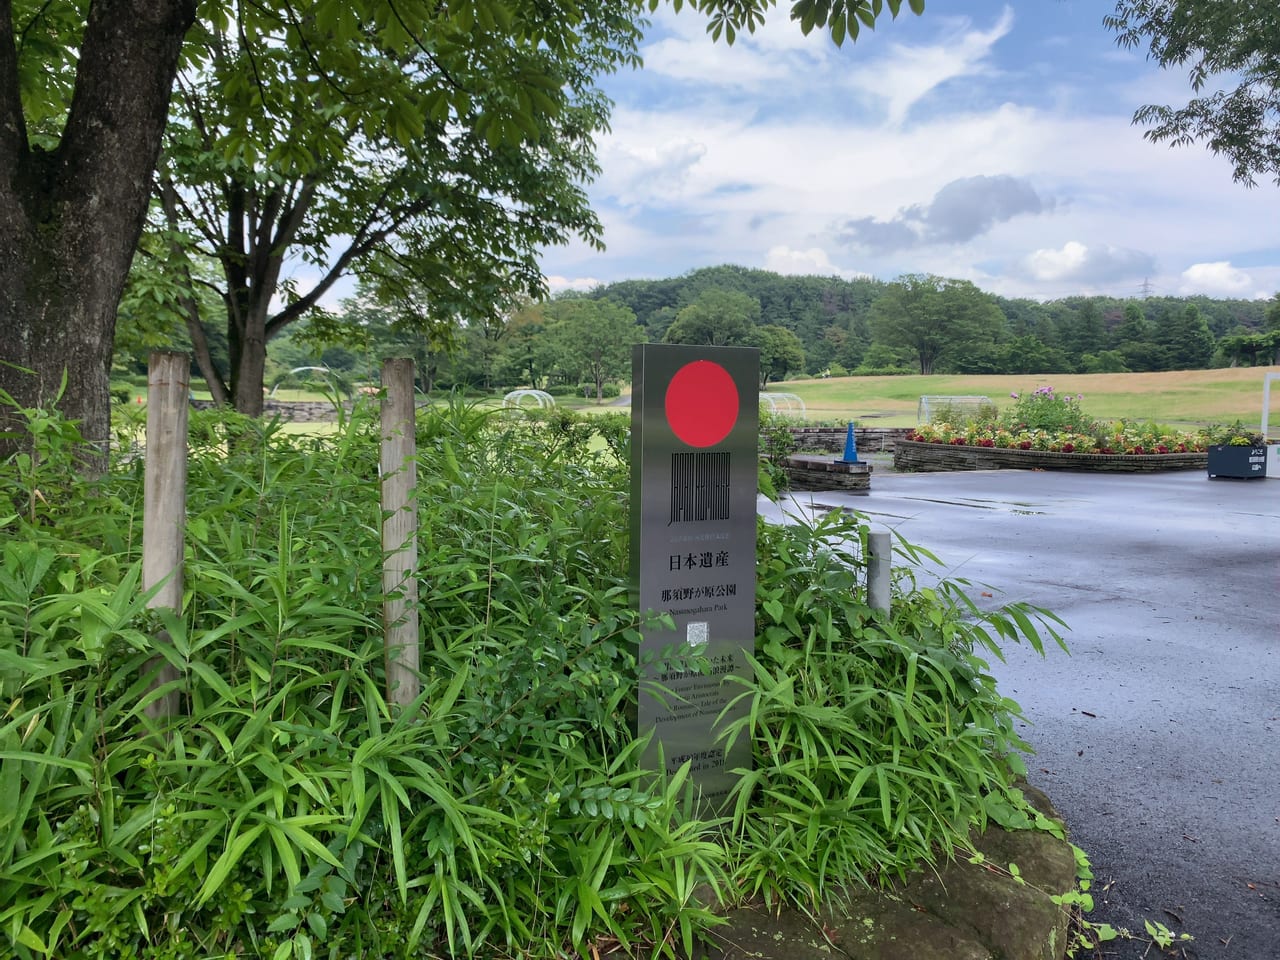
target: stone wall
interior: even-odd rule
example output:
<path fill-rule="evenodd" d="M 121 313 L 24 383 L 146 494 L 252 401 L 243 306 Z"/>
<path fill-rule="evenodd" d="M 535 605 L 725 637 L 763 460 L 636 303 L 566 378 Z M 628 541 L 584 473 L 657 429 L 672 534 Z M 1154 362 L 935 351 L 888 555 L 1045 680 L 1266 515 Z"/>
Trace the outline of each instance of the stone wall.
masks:
<path fill-rule="evenodd" d="M 264 418 L 268 420 L 277 418 L 282 421 L 314 423 L 335 421 L 337 418 L 335 405 L 327 401 L 284 401 L 265 399 L 263 403 Z M 215 409 L 216 405 L 212 400 L 190 400 L 192 409 L 201 410 Z M 352 405 L 348 402 L 344 406 L 349 413 Z"/>
<path fill-rule="evenodd" d="M 872 466 L 864 462 L 846 463 L 827 457 L 792 455 L 785 463 L 789 489 L 793 491 L 824 491 L 869 492 Z"/>
<path fill-rule="evenodd" d="M 799 451 L 820 450 L 839 453 L 843 451 L 847 436 L 847 427 L 791 427 L 790 431 Z M 855 425 L 855 442 L 860 453 L 892 452 L 897 442 L 905 438 L 911 427 L 865 427 Z"/>
<path fill-rule="evenodd" d="M 894 469 L 902 471 L 932 472 L 959 470 L 1019 469 L 1036 470 L 1069 470 L 1099 472 L 1159 472 L 1171 470 L 1207 469 L 1207 453 L 1182 453 L 1139 455 L 1118 455 L 1063 453 L 1030 450 L 993 448 L 899 440 L 894 449 Z"/>

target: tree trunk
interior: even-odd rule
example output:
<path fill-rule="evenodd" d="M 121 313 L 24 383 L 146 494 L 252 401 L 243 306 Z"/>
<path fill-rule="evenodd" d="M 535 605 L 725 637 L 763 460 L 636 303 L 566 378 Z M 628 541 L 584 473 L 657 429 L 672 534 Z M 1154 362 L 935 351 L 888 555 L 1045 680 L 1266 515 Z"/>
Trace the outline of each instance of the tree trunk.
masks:
<path fill-rule="evenodd" d="M 56 402 L 66 416 L 80 421 L 83 435 L 105 453 L 110 425 L 108 380 L 118 303 L 142 226 L 182 41 L 195 16 L 196 0 L 92 0 L 82 41 L 73 98 L 61 142 L 53 152 L 30 146 L 19 91 L 11 1 L 0 1 L 0 229 L 0 386 L 22 407 Z M 0 457 L 23 445 L 21 436 L 0 437 Z M 1 410 L 0 434 L 18 420 L 9 410 Z"/>
<path fill-rule="evenodd" d="M 266 304 L 251 302 L 243 314 L 241 323 L 228 322 L 231 393 L 235 410 L 250 417 L 261 417 L 264 407 L 264 380 L 266 353 L 265 314 Z"/>

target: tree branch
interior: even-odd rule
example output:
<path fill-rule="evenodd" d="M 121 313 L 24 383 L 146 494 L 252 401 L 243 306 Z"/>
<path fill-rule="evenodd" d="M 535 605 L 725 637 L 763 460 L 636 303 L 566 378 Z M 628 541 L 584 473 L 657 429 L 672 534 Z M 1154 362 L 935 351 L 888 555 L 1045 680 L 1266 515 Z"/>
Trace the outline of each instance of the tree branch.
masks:
<path fill-rule="evenodd" d="M 378 205 L 374 204 L 374 210 L 355 234 L 350 245 L 333 263 L 320 281 L 307 293 L 267 320 L 266 333 L 268 341 L 285 327 L 298 319 L 315 306 L 324 295 L 346 272 L 351 263 L 367 254 L 384 241 L 409 219 L 423 212 L 432 205 L 430 200 L 414 204 L 409 204 L 397 211 L 395 217 L 384 226 L 374 229 L 373 224 Z"/>

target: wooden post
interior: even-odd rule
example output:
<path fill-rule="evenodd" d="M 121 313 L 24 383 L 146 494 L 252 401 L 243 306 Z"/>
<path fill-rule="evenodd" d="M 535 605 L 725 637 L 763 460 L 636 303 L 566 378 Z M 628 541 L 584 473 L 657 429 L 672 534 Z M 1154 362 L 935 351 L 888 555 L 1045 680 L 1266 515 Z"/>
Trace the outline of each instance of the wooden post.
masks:
<path fill-rule="evenodd" d="M 382 375 L 384 394 L 381 406 L 381 430 L 382 438 L 380 468 L 383 512 L 382 545 L 383 552 L 384 632 L 387 694 L 388 702 L 404 707 L 413 702 L 420 692 L 419 674 L 420 664 L 417 598 L 416 426 L 414 404 L 414 365 L 412 359 L 400 358 L 384 360 Z"/>
<path fill-rule="evenodd" d="M 145 458 L 142 585 L 144 592 L 159 587 L 147 602 L 150 609 L 166 608 L 180 613 L 183 590 L 183 556 L 188 453 L 189 357 L 184 353 L 159 351 L 151 354 L 149 364 Z M 178 713 L 179 699 L 177 691 L 171 691 L 148 703 L 146 714 L 156 719 Z M 178 679 L 177 670 L 161 658 L 154 658 L 148 665 L 148 671 L 160 666 L 150 690 Z M 161 642 L 168 642 L 168 635 L 161 635 Z"/>
<path fill-rule="evenodd" d="M 886 531 L 876 531 L 868 533 L 867 572 L 867 588 L 868 604 L 872 609 L 883 612 L 887 615 L 890 609 L 891 564 L 892 549 L 891 544 L 891 534 Z"/>

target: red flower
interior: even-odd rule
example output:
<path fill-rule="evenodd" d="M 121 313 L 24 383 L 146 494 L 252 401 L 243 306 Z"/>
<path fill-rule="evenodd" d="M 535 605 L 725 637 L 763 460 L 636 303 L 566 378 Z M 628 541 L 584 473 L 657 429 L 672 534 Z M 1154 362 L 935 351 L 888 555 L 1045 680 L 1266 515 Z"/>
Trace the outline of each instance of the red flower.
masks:
<path fill-rule="evenodd" d="M 1100 452 L 1104 454 L 1113 454 L 1114 452 L 1113 447 L 1105 446 L 1107 447 L 1102 447 Z"/>
<path fill-rule="evenodd" d="M 1156 447 L 1156 452 L 1162 454 L 1166 454 L 1170 452 L 1169 448 L 1165 445 L 1161 444 Z"/>
<path fill-rule="evenodd" d="M 1019 443 L 1019 448 L 1024 450 L 1031 449 L 1033 443 L 1029 440 L 1024 440 Z"/>
<path fill-rule="evenodd" d="M 1132 454 L 1145 454 L 1145 449 L 1140 445 L 1136 445 L 1132 450 Z"/>
<path fill-rule="evenodd" d="M 1075 448 L 1073 443 L 1068 442 L 1063 444 L 1062 448 L 1062 452 L 1067 453 L 1074 452 Z"/>

